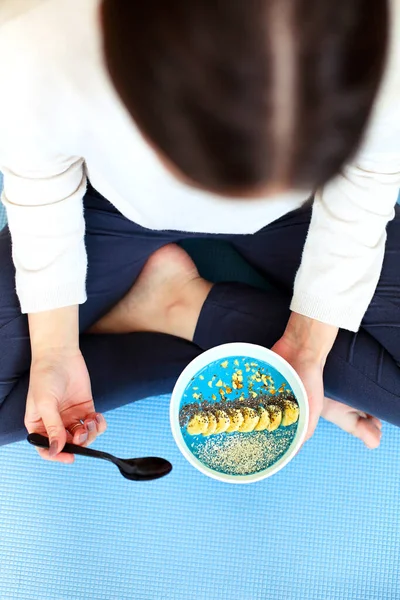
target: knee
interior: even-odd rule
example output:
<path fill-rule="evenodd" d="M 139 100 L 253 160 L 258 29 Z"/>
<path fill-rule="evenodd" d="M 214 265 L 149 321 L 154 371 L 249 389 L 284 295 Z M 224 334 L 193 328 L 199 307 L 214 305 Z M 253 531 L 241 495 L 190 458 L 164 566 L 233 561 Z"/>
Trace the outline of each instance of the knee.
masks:
<path fill-rule="evenodd" d="M 2 446 L 26 439 L 27 433 L 24 423 L 26 404 L 27 392 L 29 384 L 29 373 L 27 372 L 21 376 L 8 392 L 0 397 L 0 446 Z M 0 392 L 2 388 L 5 393 L 4 386 L 0 384 Z"/>
<path fill-rule="evenodd" d="M 12 258 L 11 247 L 11 239 L 8 229 L 5 229 L 0 232 L 0 288 L 1 292 L 0 299 L 0 328 L 21 315 L 21 310 L 15 287 L 15 269 Z"/>
<path fill-rule="evenodd" d="M 25 428 L 19 429 L 3 431 L 0 426 L 0 447 L 3 446 L 9 445 L 13 443 L 25 440 L 28 434 Z"/>

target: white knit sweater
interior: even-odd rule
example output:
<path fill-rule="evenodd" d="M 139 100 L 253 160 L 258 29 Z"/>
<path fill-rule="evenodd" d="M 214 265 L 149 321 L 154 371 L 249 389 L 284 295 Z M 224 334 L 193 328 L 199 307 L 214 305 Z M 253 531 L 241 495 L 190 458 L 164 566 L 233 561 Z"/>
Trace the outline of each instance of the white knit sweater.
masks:
<path fill-rule="evenodd" d="M 36 312 L 85 302 L 86 253 L 84 243 L 85 226 L 82 201 L 88 176 L 94 186 L 128 218 L 147 228 L 217 233 L 252 233 L 302 204 L 306 194 L 293 193 L 262 200 L 231 200 L 195 190 L 176 180 L 166 170 L 143 138 L 115 92 L 103 63 L 98 12 L 99 0 L 2 0 L 0 7 L 0 167 L 4 174 L 3 202 L 6 207 L 12 237 L 17 289 L 23 312 Z M 292 310 L 324 322 L 356 331 L 372 297 L 381 271 L 388 221 L 393 218 L 400 182 L 400 0 L 393 0 L 393 30 L 391 51 L 385 78 L 363 147 L 352 165 L 316 195 L 312 221 L 294 288 Z"/>

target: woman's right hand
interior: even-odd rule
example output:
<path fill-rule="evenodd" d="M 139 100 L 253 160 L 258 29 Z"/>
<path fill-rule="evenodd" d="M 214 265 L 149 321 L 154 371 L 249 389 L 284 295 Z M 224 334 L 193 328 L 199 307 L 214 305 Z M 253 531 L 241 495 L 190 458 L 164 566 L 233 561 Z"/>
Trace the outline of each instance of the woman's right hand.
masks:
<path fill-rule="evenodd" d="M 30 382 L 24 423 L 29 433 L 39 433 L 49 438 L 50 442 L 50 450 L 36 448 L 41 456 L 45 459 L 58 461 L 64 463 L 71 463 L 75 460 L 73 455 L 60 452 L 67 441 L 86 446 L 95 440 L 97 436 L 105 431 L 107 426 L 104 418 L 100 413 L 96 413 L 92 396 L 90 380 L 86 365 L 79 348 L 55 348 L 35 355 L 31 364 Z M 67 429 L 81 422 L 85 422 L 74 430 L 72 435 Z"/>

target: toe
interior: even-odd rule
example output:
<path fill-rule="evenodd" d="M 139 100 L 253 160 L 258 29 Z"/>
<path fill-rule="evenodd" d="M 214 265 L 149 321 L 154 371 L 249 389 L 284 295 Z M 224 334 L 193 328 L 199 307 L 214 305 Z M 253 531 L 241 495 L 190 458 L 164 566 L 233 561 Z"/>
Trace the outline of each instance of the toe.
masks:
<path fill-rule="evenodd" d="M 361 439 L 368 448 L 373 449 L 377 448 L 380 444 L 382 432 L 375 421 L 380 421 L 374 418 L 367 418 L 367 419 L 360 417 L 357 422 L 353 432 L 353 435 L 358 438 Z"/>
<path fill-rule="evenodd" d="M 379 430 L 380 432 L 382 429 L 382 423 L 378 418 L 372 417 L 373 420 L 376 426 Z"/>

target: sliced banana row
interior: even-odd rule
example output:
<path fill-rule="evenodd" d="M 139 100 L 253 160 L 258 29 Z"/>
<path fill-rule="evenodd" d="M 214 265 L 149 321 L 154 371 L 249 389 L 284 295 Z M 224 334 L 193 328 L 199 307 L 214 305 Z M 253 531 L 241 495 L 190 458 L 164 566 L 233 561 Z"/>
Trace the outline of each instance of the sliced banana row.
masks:
<path fill-rule="evenodd" d="M 298 421 L 299 413 L 299 408 L 297 404 L 290 400 L 284 400 L 281 407 L 277 405 L 271 404 L 264 406 L 260 406 L 256 409 L 250 407 L 236 408 L 226 408 L 213 411 L 199 411 L 192 416 L 187 426 L 187 432 L 191 435 L 197 435 L 201 434 L 207 436 L 219 434 L 224 432 L 229 433 L 237 431 L 245 433 L 255 431 L 274 431 L 281 425 L 286 427 Z"/>

